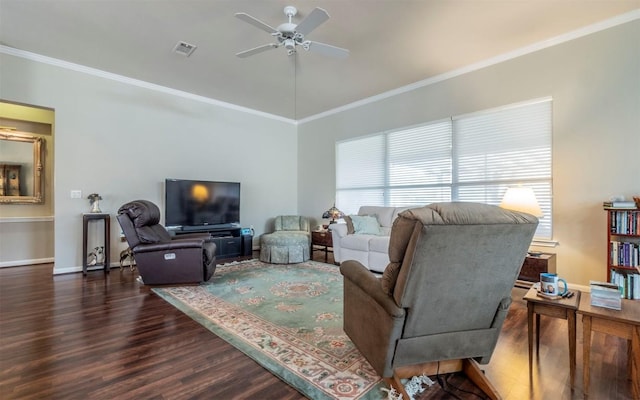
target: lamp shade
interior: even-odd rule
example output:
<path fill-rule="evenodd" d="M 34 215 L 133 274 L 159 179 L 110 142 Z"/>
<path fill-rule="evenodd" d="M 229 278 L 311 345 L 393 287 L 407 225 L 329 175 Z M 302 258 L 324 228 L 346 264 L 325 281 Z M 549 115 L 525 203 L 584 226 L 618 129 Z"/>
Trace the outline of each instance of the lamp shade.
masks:
<path fill-rule="evenodd" d="M 543 214 L 538 202 L 532 189 L 527 187 L 512 187 L 507 189 L 500 205 L 500 207 L 511 210 L 527 213 L 535 216 L 539 218 L 543 216 Z"/>
<path fill-rule="evenodd" d="M 332 223 L 337 219 L 344 217 L 344 213 L 337 209 L 334 204 L 329 210 L 328 210 L 323 213 L 322 218 L 330 218 Z"/>

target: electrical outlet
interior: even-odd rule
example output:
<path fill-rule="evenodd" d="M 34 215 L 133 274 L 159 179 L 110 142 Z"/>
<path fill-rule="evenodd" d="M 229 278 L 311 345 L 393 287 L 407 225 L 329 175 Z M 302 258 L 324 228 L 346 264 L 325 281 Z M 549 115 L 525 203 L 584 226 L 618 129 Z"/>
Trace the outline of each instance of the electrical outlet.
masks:
<path fill-rule="evenodd" d="M 82 198 L 82 191 L 80 190 L 71 190 L 70 195 L 71 198 L 75 198 L 77 199 Z"/>

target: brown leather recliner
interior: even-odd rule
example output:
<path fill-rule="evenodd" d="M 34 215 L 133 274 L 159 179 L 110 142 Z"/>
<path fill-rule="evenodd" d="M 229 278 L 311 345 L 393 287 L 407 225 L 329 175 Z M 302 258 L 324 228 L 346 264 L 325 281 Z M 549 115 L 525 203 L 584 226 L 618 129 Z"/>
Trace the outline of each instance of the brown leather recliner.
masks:
<path fill-rule="evenodd" d="M 511 292 L 538 223 L 534 216 L 484 204 L 454 202 L 434 204 L 404 211 L 394 221 L 390 236 L 389 253 L 390 262 L 380 279 L 357 261 L 349 260 L 342 262 L 340 269 L 344 277 L 344 330 L 371 365 L 386 381 L 408 398 L 400 379 L 422 374 L 432 375 L 463 370 L 491 399 L 501 398 L 496 389 L 480 370 L 478 364 L 487 364 L 492 355 L 511 302 Z"/>
<path fill-rule="evenodd" d="M 200 233 L 172 237 L 160 223 L 160 209 L 152 202 L 144 200 L 135 200 L 120 207 L 117 218 L 127 241 L 133 252 L 135 261 L 144 284 L 153 285 L 187 283 L 197 283 L 209 280 L 215 271 L 215 258 L 216 246 L 208 233 Z"/>

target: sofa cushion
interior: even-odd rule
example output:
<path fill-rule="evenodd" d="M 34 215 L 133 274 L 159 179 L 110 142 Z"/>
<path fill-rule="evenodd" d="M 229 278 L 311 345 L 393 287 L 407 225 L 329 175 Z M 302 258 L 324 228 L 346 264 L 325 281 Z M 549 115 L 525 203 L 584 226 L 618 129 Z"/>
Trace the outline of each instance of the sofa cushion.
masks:
<path fill-rule="evenodd" d="M 351 217 L 354 229 L 354 234 L 363 234 L 378 235 L 381 233 L 380 228 L 380 224 L 375 216 L 357 216 L 355 215 Z"/>
<path fill-rule="evenodd" d="M 303 230 L 301 227 L 301 221 L 300 216 L 282 216 L 282 230 L 289 231 L 298 231 Z"/>
<path fill-rule="evenodd" d="M 377 252 L 382 253 L 388 253 L 389 243 L 389 236 L 373 236 L 369 241 L 369 251 Z"/>
<path fill-rule="evenodd" d="M 347 235 L 341 239 L 341 247 L 347 249 L 365 251 L 365 252 L 369 251 L 369 242 L 371 238 L 376 237 L 373 235 Z"/>
<path fill-rule="evenodd" d="M 380 226 L 385 226 L 390 227 L 392 224 L 396 208 L 392 207 L 374 206 L 361 206 L 357 214 L 362 216 L 369 215 L 375 215 L 378 221 Z"/>

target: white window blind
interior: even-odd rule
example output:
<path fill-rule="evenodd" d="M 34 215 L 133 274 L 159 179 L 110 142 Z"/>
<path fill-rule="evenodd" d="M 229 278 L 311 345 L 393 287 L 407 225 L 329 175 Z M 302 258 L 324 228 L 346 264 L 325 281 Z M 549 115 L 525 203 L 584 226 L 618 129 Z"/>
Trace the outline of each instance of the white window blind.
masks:
<path fill-rule="evenodd" d="M 453 154 L 455 168 L 453 200 L 499 204 L 507 188 L 520 185 L 532 188 L 544 214 L 540 221 L 536 236 L 540 238 L 551 239 L 551 132 L 552 128 L 550 99 L 524 104 L 453 118 L 454 149 Z"/>
<path fill-rule="evenodd" d="M 524 185 L 533 188 L 544 214 L 535 237 L 542 239 L 551 239 L 552 228 L 551 197 L 552 180 L 551 173 L 551 99 L 545 99 L 452 118 L 394 131 L 344 141 L 336 143 L 336 204 L 344 213 L 356 213 L 360 205 L 398 206 L 427 204 L 444 201 L 472 201 L 498 205 L 508 186 Z"/>

